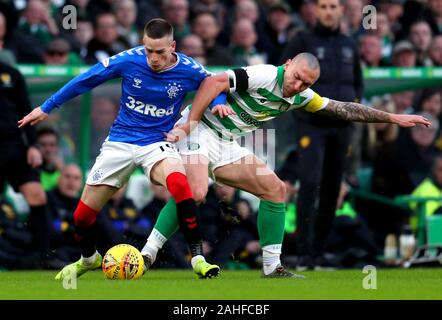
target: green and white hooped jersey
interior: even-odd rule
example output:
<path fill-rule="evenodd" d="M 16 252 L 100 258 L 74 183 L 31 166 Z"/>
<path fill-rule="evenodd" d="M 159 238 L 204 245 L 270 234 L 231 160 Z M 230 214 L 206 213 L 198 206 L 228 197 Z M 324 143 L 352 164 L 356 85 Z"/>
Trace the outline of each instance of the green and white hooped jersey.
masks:
<path fill-rule="evenodd" d="M 261 127 L 266 122 L 286 112 L 294 109 L 303 108 L 310 112 L 315 112 L 325 107 L 328 103 L 329 99 L 320 96 L 312 90 L 308 89 L 292 97 L 288 97 L 284 98 L 282 93 L 284 74 L 284 66 L 277 67 L 272 65 L 258 65 L 241 68 L 247 72 L 248 90 L 242 90 L 236 86 L 238 79 L 236 79 L 236 73 L 231 69 L 226 71 L 229 77 L 230 85 L 230 92 L 227 96 L 227 103 L 234 110 L 235 114 L 230 116 L 221 118 L 213 115 L 208 108 L 202 116 L 201 122 L 213 130 L 217 131 L 218 135 L 228 139 L 236 139 Z"/>

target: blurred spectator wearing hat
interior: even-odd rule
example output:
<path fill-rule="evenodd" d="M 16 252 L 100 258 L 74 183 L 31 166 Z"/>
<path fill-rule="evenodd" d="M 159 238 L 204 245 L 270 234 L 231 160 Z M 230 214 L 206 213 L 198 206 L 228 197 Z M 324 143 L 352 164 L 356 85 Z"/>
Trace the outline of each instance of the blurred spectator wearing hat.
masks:
<path fill-rule="evenodd" d="M 85 64 L 78 56 L 75 52 L 71 52 L 71 47 L 68 41 L 62 38 L 57 38 L 48 43 L 43 54 L 43 62 L 48 65 L 55 65 L 74 64 L 72 65 L 81 64 Z"/>
<path fill-rule="evenodd" d="M 411 42 L 405 40 L 401 40 L 395 44 L 393 50 L 392 65 L 396 67 L 415 67 L 417 62 L 417 55 L 415 51 L 414 47 Z"/>
<path fill-rule="evenodd" d="M 269 50 L 267 62 L 271 64 L 278 64 L 283 49 L 287 43 L 289 39 L 293 36 L 294 32 L 294 26 L 291 15 L 291 10 L 289 6 L 284 2 L 279 2 L 269 7 L 267 15 L 267 21 L 265 29 L 268 38 L 271 44 L 272 50 Z"/>

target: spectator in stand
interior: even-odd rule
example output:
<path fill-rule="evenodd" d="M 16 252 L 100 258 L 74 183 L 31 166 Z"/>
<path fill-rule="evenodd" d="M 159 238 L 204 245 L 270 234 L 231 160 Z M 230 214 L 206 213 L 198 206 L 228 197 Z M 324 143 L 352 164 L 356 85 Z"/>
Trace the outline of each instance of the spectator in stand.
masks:
<path fill-rule="evenodd" d="M 1 193 L 0 194 L 0 267 L 10 270 L 14 270 L 35 269 L 40 267 L 40 261 L 38 252 L 35 252 L 33 246 L 33 236 L 24 223 L 20 221 L 20 218 L 15 211 L 12 205 L 6 202 Z"/>
<path fill-rule="evenodd" d="M 184 236 L 179 229 L 166 243 L 160 251 L 155 264 L 153 267 L 188 268 L 190 264 L 190 259 L 186 242 Z M 151 184 L 151 190 L 153 193 L 153 198 L 142 210 L 142 216 L 151 222 L 151 226 L 155 224 L 161 210 L 171 198 L 171 194 L 162 186 L 154 184 Z M 167 221 L 162 223 L 168 223 Z"/>
<path fill-rule="evenodd" d="M 123 234 L 125 242 L 140 248 L 144 245 L 145 241 L 149 234 L 153 226 L 153 222 L 139 213 L 133 201 L 125 196 L 127 187 L 123 187 L 115 193 L 102 210 L 103 213 L 111 220 L 112 224 L 116 230 Z"/>
<path fill-rule="evenodd" d="M 223 3 L 218 0 L 192 0 L 190 5 L 191 11 L 191 20 L 202 13 L 209 13 L 213 15 L 215 19 L 216 23 L 221 31 L 225 27 L 225 23 L 227 11 Z"/>
<path fill-rule="evenodd" d="M 299 18 L 300 19 L 296 18 L 296 25 L 300 27 L 302 27 L 306 29 L 313 28 L 316 23 L 317 18 L 316 15 L 315 8 L 315 4 L 314 0 L 303 0 L 300 7 L 299 12 Z"/>
<path fill-rule="evenodd" d="M 111 126 L 117 115 L 119 110 L 119 106 L 116 101 L 109 97 L 103 96 L 97 96 L 93 98 L 91 114 L 92 126 L 90 141 L 90 156 L 92 160 L 98 155 L 102 141 L 104 141 L 108 135 Z"/>
<path fill-rule="evenodd" d="M 6 48 L 5 47 L 6 44 L 7 22 L 2 12 L 0 12 L 0 61 L 6 64 L 10 65 L 14 65 L 16 62 L 15 56 L 14 56 L 13 52 Z"/>
<path fill-rule="evenodd" d="M 164 0 L 162 4 L 162 10 L 165 18 L 174 28 L 174 36 L 179 46 L 181 40 L 185 37 L 191 33 L 191 27 L 188 21 L 189 15 L 189 5 L 188 0 Z"/>
<path fill-rule="evenodd" d="M 382 59 L 382 54 L 381 41 L 377 34 L 371 33 L 366 33 L 361 35 L 359 39 L 359 49 L 362 67 L 379 67 L 384 66 Z"/>
<path fill-rule="evenodd" d="M 432 44 L 431 44 L 429 53 L 433 63 L 433 66 L 438 66 L 438 67 L 442 66 L 442 35 L 438 35 L 433 38 Z"/>
<path fill-rule="evenodd" d="M 428 0 L 428 4 L 430 11 L 431 14 L 430 19 L 430 23 L 433 27 L 432 28 L 434 33 L 440 35 L 442 34 L 442 2 L 439 0 Z"/>
<path fill-rule="evenodd" d="M 57 186 L 59 177 L 64 166 L 64 161 L 61 155 L 59 144 L 59 137 L 57 132 L 53 129 L 49 127 L 42 127 L 37 130 L 37 142 L 41 151 L 43 159 L 43 163 L 41 167 L 40 173 L 40 177 L 44 191 L 49 191 Z"/>
<path fill-rule="evenodd" d="M 344 15 L 348 21 L 349 29 L 349 34 L 354 40 L 358 40 L 358 39 L 366 30 L 362 27 L 363 11 L 363 4 L 362 0 L 346 0 L 344 8 Z"/>
<path fill-rule="evenodd" d="M 385 13 L 387 16 L 391 31 L 395 34 L 402 31 L 403 27 L 400 20 L 404 13 L 404 4 L 406 0 L 379 0 L 379 11 Z"/>
<path fill-rule="evenodd" d="M 387 15 L 383 12 L 377 12 L 376 29 L 372 31 L 377 34 L 381 41 L 382 55 L 382 59 L 385 64 L 388 65 L 391 63 L 392 50 L 393 48 L 394 35 L 391 29 Z"/>
<path fill-rule="evenodd" d="M 52 216 L 52 237 L 51 245 L 55 252 L 57 258 L 67 263 L 74 261 L 80 253 L 80 249 L 77 244 L 74 238 L 74 212 L 79 200 L 79 195 L 82 188 L 82 174 L 80 168 L 74 164 L 69 164 L 64 167 L 62 171 L 56 188 L 47 193 Z M 98 232 L 97 236 L 98 242 L 97 247 L 99 251 L 104 253 L 112 246 L 122 242 L 122 234 L 115 229 L 107 216 L 103 214 L 97 215 L 96 226 Z"/>
<path fill-rule="evenodd" d="M 117 31 L 119 36 L 118 39 L 120 43 L 124 45 L 125 49 L 128 49 L 139 45 L 140 41 L 140 35 L 137 28 L 135 24 L 137 16 L 137 6 L 134 0 L 121 0 L 113 2 L 113 12 L 116 18 L 117 22 Z"/>
<path fill-rule="evenodd" d="M 434 88 L 430 89 L 424 89 L 417 104 L 418 110 L 422 112 L 430 113 L 432 115 L 440 121 L 442 120 L 442 91 L 438 88 Z"/>
<path fill-rule="evenodd" d="M 182 53 L 195 59 L 204 66 L 207 65 L 207 60 L 205 54 L 203 43 L 200 37 L 194 34 L 189 34 L 189 35 L 183 38 L 179 46 L 178 47 L 178 51 Z"/>
<path fill-rule="evenodd" d="M 417 197 L 438 197 L 442 199 L 442 155 L 440 153 L 434 157 L 433 162 L 431 169 L 431 173 L 418 185 L 411 195 Z M 442 214 L 442 201 L 429 201 L 426 205 L 426 217 L 429 217 L 435 214 Z M 417 226 L 417 216 L 415 215 L 411 217 L 410 224 L 414 230 Z M 417 205 L 416 203 L 410 203 L 410 208 L 415 209 Z"/>
<path fill-rule="evenodd" d="M 114 15 L 110 13 L 102 13 L 97 15 L 95 22 L 94 29 L 94 38 L 88 43 L 87 52 L 85 59 L 88 64 L 94 64 L 112 56 L 124 50 L 126 48 L 121 43 L 117 41 L 118 37 L 117 24 L 116 19 Z"/>
<path fill-rule="evenodd" d="M 216 66 L 230 66 L 234 64 L 233 58 L 229 50 L 217 44 L 217 38 L 219 34 L 220 30 L 214 15 L 210 13 L 200 13 L 194 18 L 192 26 L 193 33 L 197 35 L 202 39 L 204 46 L 206 54 L 207 61 L 207 65 Z"/>
<path fill-rule="evenodd" d="M 92 23 L 88 20 L 82 19 L 78 19 L 77 24 L 77 29 L 74 30 L 74 37 L 78 44 L 78 51 L 79 55 L 83 60 L 86 56 L 88 51 L 87 50 L 88 45 L 91 40 L 92 40 L 94 33 L 93 27 Z"/>
<path fill-rule="evenodd" d="M 392 61 L 392 66 L 399 67 L 415 67 L 417 63 L 417 55 L 413 45 L 409 41 L 403 40 L 394 45 Z"/>
<path fill-rule="evenodd" d="M 395 106 L 395 109 L 397 113 L 404 114 L 411 114 L 415 112 L 413 105 L 414 98 L 415 96 L 415 92 L 413 91 L 404 91 L 392 94 L 392 100 Z"/>
<path fill-rule="evenodd" d="M 257 35 L 253 23 L 249 20 L 244 18 L 236 21 L 233 27 L 233 32 L 231 42 L 231 51 L 234 58 L 234 65 L 239 66 L 250 65 L 265 64 L 267 59 L 266 55 L 257 51 L 256 47 L 257 39 Z"/>
<path fill-rule="evenodd" d="M 62 38 L 56 38 L 48 43 L 43 54 L 43 62 L 48 65 L 63 65 L 67 64 L 72 65 L 85 64 L 76 53 L 71 51 L 71 47 L 68 41 Z"/>
<path fill-rule="evenodd" d="M 267 15 L 267 22 L 265 30 L 266 30 L 267 37 L 271 43 L 272 50 L 267 51 L 268 57 L 267 62 L 270 64 L 278 65 L 283 49 L 291 37 L 294 33 L 294 26 L 290 15 L 291 11 L 290 7 L 285 3 L 281 2 L 269 7 Z"/>
<path fill-rule="evenodd" d="M 419 20 L 413 23 L 412 23 L 410 27 L 409 38 L 415 49 L 417 58 L 416 65 L 419 66 L 427 66 L 427 67 L 432 65 L 431 59 L 429 55 L 429 50 L 431 45 L 432 39 L 432 32 L 430 26 L 425 20 Z"/>

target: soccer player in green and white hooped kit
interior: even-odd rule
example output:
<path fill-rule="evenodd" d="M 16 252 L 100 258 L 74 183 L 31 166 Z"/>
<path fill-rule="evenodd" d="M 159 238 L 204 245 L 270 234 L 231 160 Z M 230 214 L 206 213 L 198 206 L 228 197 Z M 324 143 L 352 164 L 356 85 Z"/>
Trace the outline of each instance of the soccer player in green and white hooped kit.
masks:
<path fill-rule="evenodd" d="M 263 277 L 301 277 L 286 270 L 281 264 L 280 257 L 284 230 L 285 202 L 285 185 L 266 165 L 248 150 L 241 146 L 234 140 L 259 128 L 263 123 L 291 110 L 301 108 L 311 112 L 317 112 L 334 118 L 362 122 L 381 122 L 394 123 L 404 127 L 412 127 L 418 124 L 429 126 L 429 121 L 421 116 L 393 114 L 381 111 L 353 102 L 341 102 L 322 97 L 309 88 L 319 77 L 320 73 L 319 63 L 315 57 L 308 53 L 302 53 L 289 60 L 282 66 L 260 65 L 229 70 L 204 80 L 196 95 L 192 106 L 185 109 L 175 129 L 167 135 L 167 140 L 177 142 L 177 147 L 184 161 L 189 182 L 196 201 L 201 202 L 207 194 L 209 170 L 217 182 L 247 191 L 260 198 L 258 217 L 258 229 L 263 255 Z M 162 210 L 142 252 L 148 268 L 155 260 L 157 252 L 179 227 L 176 215 L 176 205 L 172 199 Z M 227 115 L 215 109 L 210 111 L 207 107 L 220 92 L 228 92 L 227 105 L 234 111 L 234 115 Z M 183 138 L 183 132 L 188 136 Z"/>

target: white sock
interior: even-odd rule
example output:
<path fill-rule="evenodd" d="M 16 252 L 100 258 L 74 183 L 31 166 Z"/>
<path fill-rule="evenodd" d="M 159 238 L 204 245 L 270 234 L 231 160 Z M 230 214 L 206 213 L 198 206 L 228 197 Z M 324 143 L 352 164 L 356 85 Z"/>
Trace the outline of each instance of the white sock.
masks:
<path fill-rule="evenodd" d="M 198 260 L 203 259 L 205 262 L 205 258 L 201 255 L 199 255 L 192 257 L 191 262 L 191 264 L 193 269 L 195 265 Z"/>
<path fill-rule="evenodd" d="M 142 255 L 148 255 L 152 258 L 152 264 L 156 259 L 157 252 L 160 250 L 167 240 L 158 230 L 154 228 L 148 238 L 146 243 L 141 252 Z"/>
<path fill-rule="evenodd" d="M 263 252 L 263 271 L 265 275 L 267 275 L 271 273 L 275 270 L 277 266 L 281 264 L 280 258 L 282 245 L 280 244 L 276 244 L 278 245 L 271 245 L 265 246 L 262 248 Z"/>
<path fill-rule="evenodd" d="M 81 256 L 82 264 L 85 265 L 92 265 L 95 261 L 98 254 L 98 253 L 96 250 L 95 252 L 92 256 L 88 257 Z"/>

